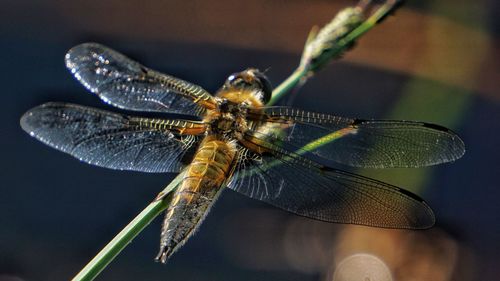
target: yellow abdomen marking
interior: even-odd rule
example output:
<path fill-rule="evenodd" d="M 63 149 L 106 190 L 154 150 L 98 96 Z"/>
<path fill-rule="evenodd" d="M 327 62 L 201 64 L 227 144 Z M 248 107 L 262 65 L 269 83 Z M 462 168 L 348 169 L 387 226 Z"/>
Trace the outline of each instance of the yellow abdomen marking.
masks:
<path fill-rule="evenodd" d="M 234 143 L 230 143 L 218 140 L 213 136 L 207 136 L 200 145 L 200 146 L 187 170 L 182 184 L 178 193 L 191 198 L 193 193 L 203 193 L 211 189 L 219 189 L 229 175 L 232 163 L 236 154 L 236 148 Z"/>

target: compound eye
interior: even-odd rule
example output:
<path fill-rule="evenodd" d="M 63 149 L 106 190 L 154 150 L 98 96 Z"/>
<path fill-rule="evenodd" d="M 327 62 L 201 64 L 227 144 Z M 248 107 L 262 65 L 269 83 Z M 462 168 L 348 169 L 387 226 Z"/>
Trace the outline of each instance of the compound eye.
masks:
<path fill-rule="evenodd" d="M 259 83 L 263 93 L 263 102 L 266 103 L 271 99 L 272 93 L 273 88 L 268 78 L 262 73 L 258 71 L 254 73 L 256 78 L 257 78 L 258 82 Z"/>
<path fill-rule="evenodd" d="M 236 87 L 243 86 L 246 84 L 240 73 L 234 73 L 228 77 L 225 83 L 227 87 Z"/>
<path fill-rule="evenodd" d="M 230 75 L 227 79 L 225 83 L 225 88 L 230 89 L 232 88 L 237 89 L 242 89 L 246 88 L 253 89 L 259 88 L 262 92 L 262 102 L 267 103 L 270 99 L 272 95 L 272 85 L 264 74 L 258 70 L 254 68 L 250 68 L 244 71 Z"/>

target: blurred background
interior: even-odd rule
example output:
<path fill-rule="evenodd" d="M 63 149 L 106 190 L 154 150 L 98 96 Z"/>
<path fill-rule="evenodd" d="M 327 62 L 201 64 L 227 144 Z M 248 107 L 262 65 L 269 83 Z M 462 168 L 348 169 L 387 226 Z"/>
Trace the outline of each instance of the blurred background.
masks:
<path fill-rule="evenodd" d="M 437 226 L 427 231 L 406 231 L 323 223 L 295 216 L 230 191 L 225 191 L 196 235 L 165 266 L 152 261 L 158 249 L 161 218 L 153 222 L 102 274 L 97 280 L 437 280 L 497 280 L 500 273 L 500 188 L 495 176 L 500 170 L 500 40 L 499 0 L 420 0 L 407 2 L 398 12 L 361 39 L 355 48 L 309 81 L 292 100 L 283 100 L 302 109 L 362 118 L 392 118 L 432 122 L 452 128 L 464 139 L 467 149 L 465 156 L 457 162 L 426 169 L 359 170 L 355 171 L 406 188 L 424 197 L 436 213 Z M 48 101 L 64 101 L 110 109 L 82 87 L 64 67 L 64 53 L 74 45 L 89 41 L 99 42 L 120 51 L 152 68 L 198 84 L 213 93 L 221 86 L 227 75 L 251 66 L 268 70 L 267 74 L 276 86 L 297 66 L 305 38 L 312 26 L 326 24 L 342 6 L 355 5 L 355 1 L 299 0 L 283 1 L 140 1 L 136 0 L 84 1 L 26 1 L 2 0 L 0 12 L 0 50 L 2 98 L 1 129 L 0 262 L 0 281 L 69 280 L 175 176 L 170 174 L 147 174 L 109 170 L 84 164 L 29 137 L 19 126 L 19 118 L 28 109 Z"/>

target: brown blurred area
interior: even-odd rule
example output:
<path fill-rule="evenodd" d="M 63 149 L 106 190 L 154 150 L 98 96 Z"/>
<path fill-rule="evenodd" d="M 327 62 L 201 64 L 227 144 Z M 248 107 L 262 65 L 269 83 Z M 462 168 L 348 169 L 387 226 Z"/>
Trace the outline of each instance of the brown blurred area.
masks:
<path fill-rule="evenodd" d="M 115 0 L 103 1 L 90 1 L 63 1 L 53 2 L 49 7 L 52 13 L 66 28 L 90 34 L 126 38 L 130 40 L 144 40 L 160 42 L 180 41 L 196 44 L 204 44 L 209 43 L 234 47 L 279 51 L 300 55 L 307 34 L 313 25 L 324 25 L 341 8 L 354 3 L 354 1 L 268 1 L 264 0 L 248 1 L 140 1 L 136 0 L 122 1 Z M 481 28 L 481 20 L 487 17 L 485 10 L 480 11 L 474 1 L 458 1 L 442 0 L 433 5 L 443 9 L 458 10 L 458 14 L 477 15 L 472 26 L 463 20 L 436 14 L 429 14 L 426 10 L 412 9 L 403 9 L 397 13 L 397 20 L 392 18 L 365 36 L 358 45 L 355 52 L 349 52 L 344 61 L 424 77 L 475 91 L 498 100 L 498 88 L 500 60 L 499 39 Z M 21 1 L 11 3 L 20 14 L 29 13 L 26 18 L 16 20 L 31 22 L 37 21 L 36 6 L 43 3 L 34 3 L 33 15 L 26 9 L 30 5 Z M 464 73 L 463 64 L 474 65 L 474 74 Z M 431 59 L 437 62 L 427 65 L 421 61 Z M 480 83 L 469 83 L 478 77 Z M 6 19 L 12 15 L 6 14 Z"/>
<path fill-rule="evenodd" d="M 267 51 L 271 50 L 299 55 L 302 49 L 305 38 L 312 26 L 326 24 L 337 11 L 348 5 L 352 5 L 355 1 L 269 1 L 265 0 L 245 1 L 140 1 L 136 0 L 126 1 L 111 0 L 109 1 L 60 1 L 52 7 L 54 13 L 67 28 L 91 34 L 125 38 L 132 40 L 163 42 L 185 42 L 202 45 L 208 43 L 240 48 L 250 48 Z M 462 13 L 475 22 L 472 26 L 465 20 L 438 14 L 429 14 L 426 10 L 412 9 L 403 9 L 397 12 L 397 19 L 392 17 L 380 27 L 375 28 L 360 41 L 355 52 L 348 53 L 345 58 L 345 62 L 355 63 L 390 71 L 419 76 L 480 93 L 495 99 L 500 98 L 498 93 L 500 60 L 499 39 L 481 28 L 481 21 L 487 16 L 485 10 L 481 11 L 479 2 L 441 0 L 429 5 Z M 19 9 L 25 9 L 21 3 Z"/>
<path fill-rule="evenodd" d="M 299 217 L 286 218 L 279 214 L 262 211 L 246 211 L 239 214 L 233 214 L 228 218 L 226 228 L 230 241 L 220 242 L 226 246 L 226 252 L 236 262 L 255 270 L 282 270 L 290 268 L 297 271 L 321 276 L 321 280 L 345 281 L 350 280 L 397 280 L 401 281 L 420 280 L 444 281 L 451 280 L 476 280 L 476 258 L 470 249 L 440 227 L 424 231 L 394 230 L 359 226 L 322 223 Z M 379 279 L 387 275 L 388 271 L 393 279 Z M 374 259 L 380 264 L 373 266 Z M 247 222 L 243 227 L 241 221 Z"/>
<path fill-rule="evenodd" d="M 294 106 L 319 111 L 365 117 L 415 119 L 442 124 L 456 130 L 466 143 L 467 152 L 462 160 L 433 169 L 412 169 L 402 176 L 395 176 L 399 171 L 389 170 L 385 179 L 375 172 L 375 178 L 406 187 L 424 197 L 436 212 L 437 226 L 427 231 L 404 231 L 324 223 L 294 216 L 226 191 L 196 235 L 164 267 L 153 262 L 159 238 L 159 222 L 148 227 L 103 273 L 99 280 L 343 280 L 360 268 L 373 268 L 373 275 L 365 274 L 363 281 L 375 281 L 389 269 L 393 280 L 458 281 L 492 280 L 500 275 L 499 237 L 500 221 L 498 174 L 500 153 L 500 39 L 499 4 L 492 0 L 424 0 L 407 2 L 399 11 L 367 34 L 337 63 L 333 63 L 301 89 Z M 98 41 L 135 58 L 140 57 L 146 65 L 212 89 L 218 88 L 224 76 L 243 67 L 262 65 L 271 68 L 268 76 L 285 78 L 298 63 L 305 39 L 312 26 L 326 24 L 340 9 L 357 2 L 342 0 L 167 1 L 153 0 L 21 1 L 7 0 L 0 7 L 0 54 L 4 107 L 1 112 L 6 132 L 1 139 L 4 179 L 0 201 L 2 225 L 0 232 L 0 280 L 62 280 L 70 278 L 169 182 L 169 176 L 118 172 L 87 166 L 31 140 L 18 126 L 19 116 L 29 108 L 46 101 L 63 100 L 110 109 L 88 94 L 70 77 L 63 65 L 64 52 L 73 45 L 87 41 Z"/>

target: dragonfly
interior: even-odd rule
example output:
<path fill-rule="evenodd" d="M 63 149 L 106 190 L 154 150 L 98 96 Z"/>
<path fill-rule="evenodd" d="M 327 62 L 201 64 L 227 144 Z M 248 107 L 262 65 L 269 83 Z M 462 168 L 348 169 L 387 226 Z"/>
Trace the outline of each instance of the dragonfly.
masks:
<path fill-rule="evenodd" d="M 23 115 L 20 122 L 23 129 L 38 140 L 89 164 L 113 169 L 157 173 L 184 173 L 180 183 L 174 192 L 162 226 L 159 253 L 155 260 L 165 263 L 187 240 L 198 228 L 221 192 L 227 188 L 247 196 L 270 204 L 295 214 L 321 221 L 400 229 L 427 229 L 435 224 L 435 217 L 429 205 L 418 196 L 402 188 L 333 167 L 335 163 L 345 166 L 368 168 L 421 167 L 453 161 L 465 154 L 464 142 L 453 132 L 443 126 L 413 121 L 355 119 L 279 106 L 265 106 L 272 94 L 272 85 L 264 74 L 253 67 L 230 75 L 214 96 L 198 85 L 150 69 L 118 52 L 97 43 L 84 43 L 69 50 L 65 57 L 66 66 L 81 84 L 108 104 L 124 110 L 187 115 L 185 119 L 150 118 L 117 113 L 69 103 L 51 102 L 34 107 Z"/>

